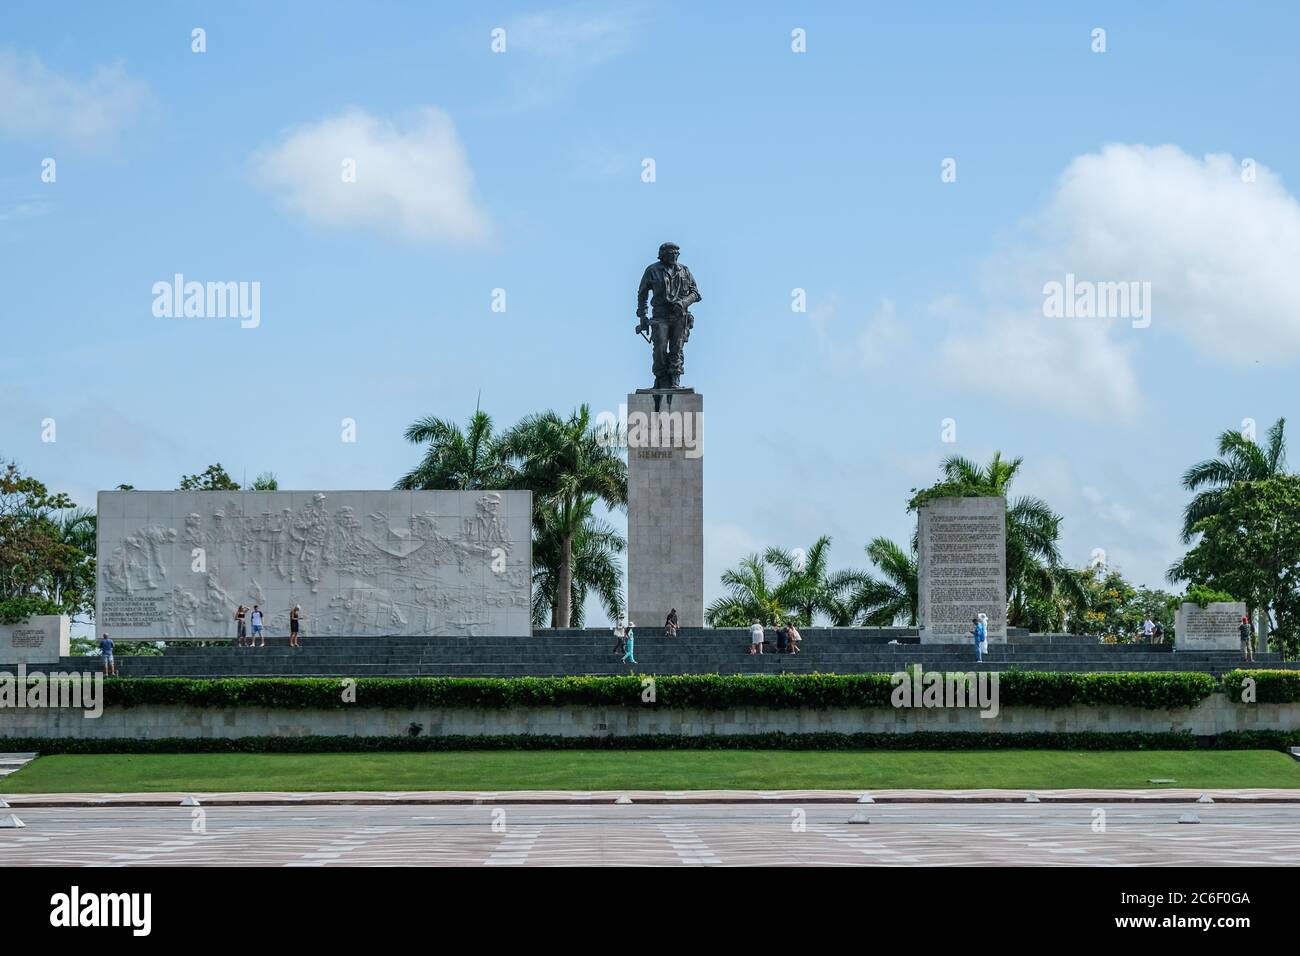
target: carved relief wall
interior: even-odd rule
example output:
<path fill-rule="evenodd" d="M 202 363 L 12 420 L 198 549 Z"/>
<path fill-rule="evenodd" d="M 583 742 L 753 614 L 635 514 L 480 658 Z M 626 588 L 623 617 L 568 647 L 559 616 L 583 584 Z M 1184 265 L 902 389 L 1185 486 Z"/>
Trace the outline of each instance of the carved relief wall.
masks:
<path fill-rule="evenodd" d="M 290 608 L 299 604 L 303 635 L 526 635 L 530 633 L 531 575 L 531 493 L 526 491 L 142 492 L 99 492 L 96 612 L 97 630 L 119 639 L 233 637 L 237 605 L 261 605 L 269 635 L 288 635 Z"/>

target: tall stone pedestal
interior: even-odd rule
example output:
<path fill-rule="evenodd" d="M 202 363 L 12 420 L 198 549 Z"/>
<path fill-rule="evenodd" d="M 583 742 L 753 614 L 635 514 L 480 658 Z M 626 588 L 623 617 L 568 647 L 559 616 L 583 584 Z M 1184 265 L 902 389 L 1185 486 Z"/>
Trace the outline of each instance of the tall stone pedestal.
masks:
<path fill-rule="evenodd" d="M 668 390 L 640 389 L 627 397 L 628 480 L 628 616 L 637 626 L 648 631 L 661 628 L 670 609 L 677 608 L 680 626 L 703 626 L 703 421 L 702 396 L 690 389 Z"/>

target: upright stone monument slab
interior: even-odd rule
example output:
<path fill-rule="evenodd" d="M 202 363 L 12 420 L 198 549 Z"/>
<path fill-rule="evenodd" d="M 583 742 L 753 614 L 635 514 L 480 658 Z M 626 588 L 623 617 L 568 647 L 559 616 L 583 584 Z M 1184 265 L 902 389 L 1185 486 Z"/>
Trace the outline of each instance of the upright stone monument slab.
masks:
<path fill-rule="evenodd" d="M 11 625 L 0 624 L 0 665 L 29 664 L 56 664 L 60 657 L 70 655 L 70 620 L 67 616 L 55 615 L 42 615 L 30 618 L 23 622 Z"/>
<path fill-rule="evenodd" d="M 1177 651 L 1233 651 L 1241 649 L 1238 626 L 1247 613 L 1246 605 L 1241 602 L 1211 602 L 1204 609 L 1194 603 L 1182 603 L 1175 614 L 1175 646 Z"/>
<path fill-rule="evenodd" d="M 628 607 L 630 619 L 641 628 L 659 628 L 672 607 L 677 609 L 681 626 L 703 626 L 703 407 L 702 396 L 689 389 L 672 390 L 640 389 L 627 397 L 628 500 Z"/>
<path fill-rule="evenodd" d="M 918 515 L 918 568 L 920 637 L 921 643 L 949 643 L 968 642 L 974 616 L 986 613 L 988 641 L 1006 642 L 1006 500 L 1000 496 L 933 499 L 920 507 Z"/>
<path fill-rule="evenodd" d="M 384 636 L 530 635 L 532 494 L 527 491 L 168 491 L 100 492 L 98 496 L 96 630 L 117 639 L 234 637 L 234 609 L 240 604 L 261 606 L 269 636 L 287 638 L 291 607 L 301 605 L 302 635 Z"/>

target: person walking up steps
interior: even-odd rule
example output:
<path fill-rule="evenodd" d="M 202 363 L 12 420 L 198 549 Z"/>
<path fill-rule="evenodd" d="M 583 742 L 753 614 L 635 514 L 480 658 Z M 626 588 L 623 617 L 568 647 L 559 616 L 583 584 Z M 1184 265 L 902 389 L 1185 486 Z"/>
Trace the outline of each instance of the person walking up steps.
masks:
<path fill-rule="evenodd" d="M 626 651 L 621 661 L 625 663 L 638 664 L 634 657 L 634 627 L 633 622 L 629 621 L 626 632 Z"/>

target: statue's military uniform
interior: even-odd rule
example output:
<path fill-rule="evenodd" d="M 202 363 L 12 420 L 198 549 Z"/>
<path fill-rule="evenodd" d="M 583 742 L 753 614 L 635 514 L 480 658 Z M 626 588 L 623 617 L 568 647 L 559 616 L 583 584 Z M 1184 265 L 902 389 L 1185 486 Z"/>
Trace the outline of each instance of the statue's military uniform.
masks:
<path fill-rule="evenodd" d="M 688 307 L 701 300 L 694 278 L 688 268 L 674 261 L 665 261 L 661 259 L 645 269 L 638 291 L 637 315 L 644 327 L 647 323 L 647 298 L 651 296 L 652 317 L 648 321 L 653 349 L 654 388 L 679 388 L 684 366 L 683 346 L 688 338 L 693 319 Z M 664 246 L 677 251 L 670 243 Z"/>

